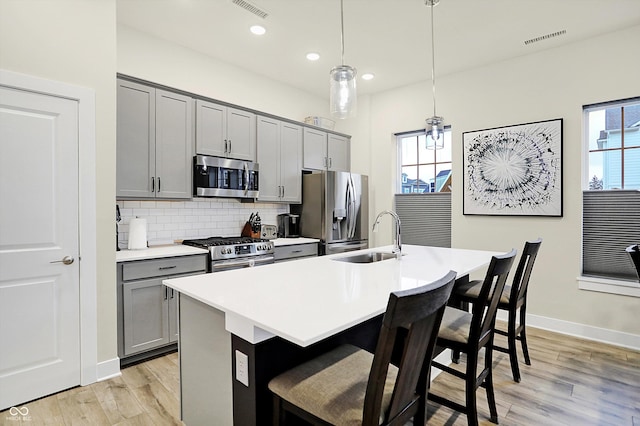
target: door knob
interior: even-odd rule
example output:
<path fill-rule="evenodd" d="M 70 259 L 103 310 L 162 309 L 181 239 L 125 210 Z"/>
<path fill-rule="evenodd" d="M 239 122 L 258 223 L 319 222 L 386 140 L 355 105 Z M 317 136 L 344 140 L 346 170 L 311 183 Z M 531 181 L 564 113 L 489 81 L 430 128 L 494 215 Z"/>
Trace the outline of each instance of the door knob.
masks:
<path fill-rule="evenodd" d="M 54 261 L 49 262 L 52 263 L 62 263 L 66 265 L 69 265 L 73 263 L 75 259 L 71 256 L 65 256 L 62 260 Z"/>

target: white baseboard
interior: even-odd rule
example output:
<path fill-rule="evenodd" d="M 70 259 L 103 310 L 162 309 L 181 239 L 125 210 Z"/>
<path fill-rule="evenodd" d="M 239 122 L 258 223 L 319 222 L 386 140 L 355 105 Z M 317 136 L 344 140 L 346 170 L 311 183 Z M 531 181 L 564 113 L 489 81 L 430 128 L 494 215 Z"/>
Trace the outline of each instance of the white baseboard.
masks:
<path fill-rule="evenodd" d="M 97 382 L 113 378 L 121 375 L 120 366 L 120 360 L 117 356 L 116 358 L 98 363 L 96 368 L 97 370 Z"/>
<path fill-rule="evenodd" d="M 537 315 L 527 314 L 527 327 L 534 327 L 590 340 L 627 348 L 635 350 L 640 350 L 640 335 L 633 334 L 581 324 Z M 499 311 L 497 317 L 500 320 L 507 321 L 507 311 Z"/>

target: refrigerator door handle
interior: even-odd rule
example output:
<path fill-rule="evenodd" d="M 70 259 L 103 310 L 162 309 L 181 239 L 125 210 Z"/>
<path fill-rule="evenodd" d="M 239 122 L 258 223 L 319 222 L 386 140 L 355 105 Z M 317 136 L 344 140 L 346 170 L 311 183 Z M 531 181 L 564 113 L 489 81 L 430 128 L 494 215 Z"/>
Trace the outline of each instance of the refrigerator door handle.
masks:
<path fill-rule="evenodd" d="M 355 209 L 356 199 L 355 185 L 354 184 L 351 175 L 349 175 L 348 186 L 348 190 L 349 194 L 348 199 L 348 215 L 347 230 L 348 238 L 351 239 L 355 236 L 356 219 L 356 213 Z"/>

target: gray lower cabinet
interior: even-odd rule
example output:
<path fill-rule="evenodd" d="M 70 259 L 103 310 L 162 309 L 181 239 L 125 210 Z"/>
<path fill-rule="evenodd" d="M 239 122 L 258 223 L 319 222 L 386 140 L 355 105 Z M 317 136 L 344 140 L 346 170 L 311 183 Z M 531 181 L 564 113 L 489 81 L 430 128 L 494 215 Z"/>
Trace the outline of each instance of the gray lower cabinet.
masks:
<path fill-rule="evenodd" d="M 136 360 L 144 358 L 144 354 L 177 342 L 178 335 L 177 302 L 177 292 L 161 284 L 164 279 L 206 273 L 207 254 L 154 259 L 118 263 L 118 353 L 121 359 L 136 355 Z"/>
<path fill-rule="evenodd" d="M 306 243 L 304 244 L 300 244 L 280 246 L 276 246 L 274 249 L 274 254 L 275 262 L 287 261 L 301 259 L 299 258 L 318 256 L 318 243 Z"/>

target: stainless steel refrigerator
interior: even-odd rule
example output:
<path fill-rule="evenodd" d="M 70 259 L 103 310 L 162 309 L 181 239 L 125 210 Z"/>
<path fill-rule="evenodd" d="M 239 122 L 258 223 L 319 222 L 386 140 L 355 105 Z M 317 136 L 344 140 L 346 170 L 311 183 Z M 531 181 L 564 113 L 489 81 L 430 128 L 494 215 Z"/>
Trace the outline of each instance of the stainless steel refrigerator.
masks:
<path fill-rule="evenodd" d="M 320 254 L 331 254 L 368 248 L 368 176 L 345 172 L 328 171 L 303 175 L 302 205 L 296 206 L 300 216 L 300 232 L 301 236 L 321 239 Z"/>

